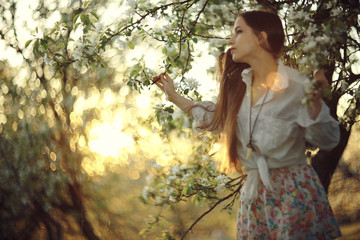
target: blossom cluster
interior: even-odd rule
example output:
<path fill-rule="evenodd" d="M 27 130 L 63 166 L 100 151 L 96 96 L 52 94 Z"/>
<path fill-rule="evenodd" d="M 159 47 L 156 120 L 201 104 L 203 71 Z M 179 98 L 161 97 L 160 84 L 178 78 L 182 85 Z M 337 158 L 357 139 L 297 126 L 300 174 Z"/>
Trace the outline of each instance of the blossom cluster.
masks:
<path fill-rule="evenodd" d="M 165 107 L 165 104 L 157 104 L 154 108 L 155 112 L 155 116 L 156 116 L 158 122 L 162 125 L 167 125 L 169 121 L 171 121 L 173 118 L 172 114 L 174 113 L 174 110 L 172 106 L 169 106 Z"/>
<path fill-rule="evenodd" d="M 219 173 L 215 168 L 214 160 L 206 155 L 199 163 L 199 165 L 185 165 L 176 164 L 171 166 L 163 167 L 156 164 L 155 170 L 146 177 L 147 184 L 143 189 L 141 197 L 142 201 L 150 204 L 159 205 L 163 205 L 176 203 L 186 198 L 192 197 L 203 198 L 212 198 L 216 197 L 217 193 L 226 189 L 229 180 L 228 176 Z M 199 166 L 201 166 L 201 170 L 199 172 Z"/>
<path fill-rule="evenodd" d="M 198 92 L 197 91 L 200 84 L 195 78 L 190 77 L 188 78 L 183 76 L 179 79 L 180 78 L 175 78 L 174 81 L 174 86 L 177 91 L 192 98 L 193 97 L 199 99 L 200 96 Z M 189 95 L 190 93 L 195 95 Z M 177 74 L 177 71 L 174 72 Z"/>
<path fill-rule="evenodd" d="M 312 104 L 312 96 L 313 96 L 321 91 L 320 85 L 319 85 L 317 80 L 309 78 L 307 78 L 306 80 L 305 78 L 304 85 L 305 95 L 303 99 L 302 100 L 302 104 L 306 104 L 308 106 Z"/>
<path fill-rule="evenodd" d="M 81 69 L 84 65 L 85 67 L 89 66 L 89 60 L 92 60 L 93 56 L 100 55 L 104 52 L 104 49 L 100 47 L 100 41 L 99 37 L 101 37 L 103 29 L 103 23 L 97 23 L 93 27 L 89 27 L 85 26 L 81 21 L 77 24 L 79 24 L 75 32 L 77 38 L 73 40 L 75 41 L 70 48 L 69 51 L 72 56 L 73 60 L 74 60 L 73 67 L 79 71 L 81 71 Z"/>
<path fill-rule="evenodd" d="M 300 69 L 304 74 L 311 75 L 316 70 L 326 63 L 331 52 L 329 51 L 336 51 L 335 45 L 337 41 L 343 34 L 345 30 L 344 23 L 338 20 L 341 15 L 342 10 L 341 7 L 337 6 L 335 0 L 325 5 L 330 9 L 332 9 L 330 13 L 332 17 L 325 22 L 319 24 L 314 18 L 314 12 L 310 11 L 306 11 L 301 7 L 290 6 L 288 9 L 286 14 L 288 22 L 287 26 L 289 31 L 294 33 L 299 44 L 296 51 L 294 50 L 289 51 L 291 58 L 296 59 Z"/>

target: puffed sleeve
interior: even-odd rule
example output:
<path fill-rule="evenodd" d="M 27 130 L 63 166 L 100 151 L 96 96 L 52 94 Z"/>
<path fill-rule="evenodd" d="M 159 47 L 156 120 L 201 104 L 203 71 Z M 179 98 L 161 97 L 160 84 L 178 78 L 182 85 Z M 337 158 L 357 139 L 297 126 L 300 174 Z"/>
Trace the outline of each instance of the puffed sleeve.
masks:
<path fill-rule="evenodd" d="M 328 151 L 332 149 L 337 146 L 340 140 L 340 131 L 338 122 L 330 115 L 329 107 L 322 101 L 322 108 L 318 116 L 315 120 L 312 120 L 309 115 L 308 110 L 306 105 L 302 104 L 299 110 L 297 119 L 297 123 L 301 126 L 305 128 L 305 139 L 311 144 L 323 150 Z"/>
<path fill-rule="evenodd" d="M 195 120 L 200 126 L 209 124 L 211 121 L 213 117 L 215 106 L 215 104 L 209 101 L 205 101 L 201 102 L 197 102 L 193 108 L 191 114 Z"/>

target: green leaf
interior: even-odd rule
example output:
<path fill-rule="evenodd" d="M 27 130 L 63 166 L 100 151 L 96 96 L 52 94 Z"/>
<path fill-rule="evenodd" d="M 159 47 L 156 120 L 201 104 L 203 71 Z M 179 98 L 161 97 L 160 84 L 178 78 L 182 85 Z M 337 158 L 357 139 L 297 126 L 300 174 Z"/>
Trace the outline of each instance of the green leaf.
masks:
<path fill-rule="evenodd" d="M 91 2 L 88 0 L 86 0 L 83 5 L 85 9 L 89 4 Z"/>
<path fill-rule="evenodd" d="M 81 21 L 86 25 L 89 25 L 90 24 L 90 20 L 88 16 L 84 14 L 81 14 L 80 17 Z"/>
<path fill-rule="evenodd" d="M 135 48 L 135 44 L 132 42 L 130 41 L 129 40 L 128 45 L 130 49 L 134 49 Z"/>
<path fill-rule="evenodd" d="M 74 27 L 74 31 L 76 31 L 76 30 L 81 23 L 76 23 Z"/>
<path fill-rule="evenodd" d="M 326 99 L 331 100 L 332 96 L 332 93 L 330 88 L 323 88 L 322 90 L 322 94 Z"/>
<path fill-rule="evenodd" d="M 32 41 L 32 40 L 33 39 L 29 40 L 25 43 L 25 48 L 27 48 Z"/>
<path fill-rule="evenodd" d="M 80 15 L 81 14 L 78 14 L 74 16 L 73 20 L 73 24 L 75 24 L 77 20 Z"/>
<path fill-rule="evenodd" d="M 98 21 L 99 19 L 98 15 L 94 12 L 90 12 Z"/>
<path fill-rule="evenodd" d="M 167 107 L 165 108 L 164 109 L 164 110 L 170 113 L 174 113 L 174 109 L 171 107 Z"/>
<path fill-rule="evenodd" d="M 141 69 L 137 68 L 133 69 L 130 73 L 130 77 L 134 77 L 135 76 L 139 73 Z"/>

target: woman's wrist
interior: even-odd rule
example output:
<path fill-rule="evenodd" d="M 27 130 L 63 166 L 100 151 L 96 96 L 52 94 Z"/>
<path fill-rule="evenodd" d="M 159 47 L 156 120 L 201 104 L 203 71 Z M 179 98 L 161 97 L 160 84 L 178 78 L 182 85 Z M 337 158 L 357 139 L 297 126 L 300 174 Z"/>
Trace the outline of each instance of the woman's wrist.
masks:
<path fill-rule="evenodd" d="M 168 93 L 167 98 L 168 100 L 174 103 L 176 103 L 176 99 L 177 99 L 182 96 L 177 92 L 175 90 L 174 92 Z"/>

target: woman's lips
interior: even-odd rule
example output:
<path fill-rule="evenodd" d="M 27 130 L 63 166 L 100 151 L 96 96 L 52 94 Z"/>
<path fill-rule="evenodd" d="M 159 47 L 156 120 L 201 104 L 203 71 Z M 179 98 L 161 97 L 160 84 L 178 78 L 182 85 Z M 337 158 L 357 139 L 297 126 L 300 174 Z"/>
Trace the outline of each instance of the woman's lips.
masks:
<path fill-rule="evenodd" d="M 230 50 L 231 55 L 235 49 L 236 48 L 232 47 L 231 46 Z"/>

